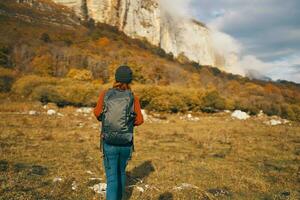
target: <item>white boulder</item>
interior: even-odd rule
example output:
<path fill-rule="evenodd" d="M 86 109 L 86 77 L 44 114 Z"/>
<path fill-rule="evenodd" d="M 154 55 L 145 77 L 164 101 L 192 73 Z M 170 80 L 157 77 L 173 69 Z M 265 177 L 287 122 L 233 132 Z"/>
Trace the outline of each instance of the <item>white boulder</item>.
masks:
<path fill-rule="evenodd" d="M 93 190 L 95 190 L 93 191 L 99 194 L 104 194 L 106 192 L 107 184 L 105 183 L 101 183 L 97 184 L 93 185 L 95 186 L 89 187 L 89 188 Z"/>
<path fill-rule="evenodd" d="M 36 115 L 37 113 L 38 112 L 34 110 L 31 110 L 27 113 L 30 115 Z"/>
<path fill-rule="evenodd" d="M 272 125 L 273 126 L 282 124 L 283 123 L 279 120 L 273 119 L 270 120 L 270 125 Z"/>
<path fill-rule="evenodd" d="M 145 191 L 144 188 L 140 187 L 141 186 L 136 186 L 136 187 L 138 191 L 143 193 Z"/>
<path fill-rule="evenodd" d="M 243 120 L 245 120 L 251 117 L 245 112 L 239 110 L 235 110 L 231 115 L 232 117 L 238 119 Z"/>
<path fill-rule="evenodd" d="M 55 177 L 53 180 L 53 182 L 61 182 L 63 179 L 60 177 Z"/>
<path fill-rule="evenodd" d="M 52 109 L 50 109 L 47 111 L 47 115 L 55 115 L 56 113 L 56 111 Z"/>

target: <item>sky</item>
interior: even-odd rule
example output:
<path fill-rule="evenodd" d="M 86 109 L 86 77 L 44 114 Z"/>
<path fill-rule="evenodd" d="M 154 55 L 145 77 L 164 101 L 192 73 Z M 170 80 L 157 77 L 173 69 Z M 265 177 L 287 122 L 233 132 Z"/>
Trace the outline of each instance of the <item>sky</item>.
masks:
<path fill-rule="evenodd" d="M 227 69 L 229 71 L 235 73 L 244 74 L 249 70 L 254 70 L 275 80 L 282 79 L 300 83 L 300 0 L 170 0 L 173 9 L 177 12 L 197 19 L 207 24 L 208 27 L 215 32 L 215 42 L 218 47 L 228 52 L 233 51 L 238 52 L 239 56 L 239 60 L 237 66 Z"/>

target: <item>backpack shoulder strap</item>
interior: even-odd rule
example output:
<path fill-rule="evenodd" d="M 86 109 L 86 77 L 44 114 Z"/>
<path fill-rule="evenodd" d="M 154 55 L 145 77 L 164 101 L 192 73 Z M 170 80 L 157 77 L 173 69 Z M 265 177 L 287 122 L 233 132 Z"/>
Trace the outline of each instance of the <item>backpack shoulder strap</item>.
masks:
<path fill-rule="evenodd" d="M 105 90 L 105 93 L 103 101 L 103 112 L 102 112 L 103 114 L 105 110 L 106 112 L 106 106 L 105 108 L 106 103 L 112 92 L 113 88 L 109 88 L 108 90 Z"/>

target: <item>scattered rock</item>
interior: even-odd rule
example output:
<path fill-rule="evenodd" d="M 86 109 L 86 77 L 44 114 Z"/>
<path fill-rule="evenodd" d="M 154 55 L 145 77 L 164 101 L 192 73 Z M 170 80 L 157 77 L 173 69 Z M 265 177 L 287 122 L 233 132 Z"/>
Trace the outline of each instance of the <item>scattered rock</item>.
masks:
<path fill-rule="evenodd" d="M 84 127 L 84 123 L 81 122 L 77 124 L 79 128 L 83 128 Z"/>
<path fill-rule="evenodd" d="M 285 119 L 281 119 L 281 118 L 277 116 L 273 116 L 275 117 L 269 120 L 264 122 L 264 124 L 268 125 L 273 126 L 284 124 L 286 124 L 290 123 L 290 121 Z"/>
<path fill-rule="evenodd" d="M 176 190 L 191 189 L 198 189 L 198 187 L 191 184 L 185 183 L 183 183 L 178 186 L 176 186 L 172 189 Z"/>
<path fill-rule="evenodd" d="M 71 186 L 73 187 L 71 187 L 74 192 L 78 187 L 76 182 L 74 181 L 73 181 Z"/>
<path fill-rule="evenodd" d="M 101 181 L 103 179 L 101 178 L 89 178 L 89 180 L 94 181 L 92 180 L 96 180 Z"/>
<path fill-rule="evenodd" d="M 91 175 L 95 174 L 89 170 L 87 170 L 86 173 Z"/>
<path fill-rule="evenodd" d="M 145 191 L 142 187 L 138 186 L 136 186 L 136 187 L 138 191 L 143 193 Z"/>
<path fill-rule="evenodd" d="M 95 186 L 89 187 L 89 188 L 93 190 L 95 192 L 99 194 L 105 194 L 107 186 L 107 184 L 105 183 L 101 183 L 97 184 L 93 185 Z"/>
<path fill-rule="evenodd" d="M 55 115 L 56 113 L 56 111 L 52 109 L 50 109 L 47 111 L 47 115 Z"/>
<path fill-rule="evenodd" d="M 149 120 L 148 119 L 148 116 L 146 112 L 146 110 L 142 109 L 141 112 L 145 121 Z"/>
<path fill-rule="evenodd" d="M 198 121 L 201 119 L 198 117 L 193 117 L 193 116 L 190 112 L 189 114 L 182 116 L 180 116 L 181 121 L 182 120 L 191 121 Z"/>
<path fill-rule="evenodd" d="M 84 107 L 76 109 L 76 112 L 79 113 L 90 114 L 93 110 L 93 108 L 87 107 Z"/>
<path fill-rule="evenodd" d="M 54 184 L 56 182 L 61 182 L 63 179 L 59 177 L 55 177 L 53 180 Z"/>
<path fill-rule="evenodd" d="M 235 110 L 231 115 L 232 117 L 238 119 L 243 120 L 245 120 L 251 117 L 245 112 L 239 110 Z"/>
<path fill-rule="evenodd" d="M 95 185 L 100 183 L 102 179 L 100 178 L 89 178 L 89 182 L 88 180 L 87 185 L 89 187 L 91 187 Z"/>
<path fill-rule="evenodd" d="M 57 113 L 57 116 L 61 117 L 65 116 L 61 113 Z"/>
<path fill-rule="evenodd" d="M 9 165 L 7 161 L 5 160 L 0 160 L 0 171 L 2 171 L 3 172 L 8 170 Z"/>
<path fill-rule="evenodd" d="M 37 115 L 37 111 L 33 110 L 31 110 L 27 113 L 30 115 Z"/>
<path fill-rule="evenodd" d="M 214 188 L 210 189 L 207 191 L 216 197 L 223 196 L 229 196 L 230 194 L 230 193 L 227 189 L 223 188 L 224 189 L 218 188 Z"/>
<path fill-rule="evenodd" d="M 279 120 L 272 119 L 268 122 L 271 123 L 269 124 L 273 126 L 282 124 L 283 123 Z"/>
<path fill-rule="evenodd" d="M 268 116 L 264 114 L 262 110 L 261 109 L 257 115 L 257 117 L 261 118 L 266 117 Z"/>
<path fill-rule="evenodd" d="M 224 113 L 231 113 L 231 111 L 229 110 L 224 110 Z"/>
<path fill-rule="evenodd" d="M 146 114 L 146 118 L 144 118 L 144 120 L 149 122 L 150 123 L 169 123 L 169 119 L 168 121 L 166 116 L 163 116 L 158 113 L 152 113 L 150 114 Z"/>

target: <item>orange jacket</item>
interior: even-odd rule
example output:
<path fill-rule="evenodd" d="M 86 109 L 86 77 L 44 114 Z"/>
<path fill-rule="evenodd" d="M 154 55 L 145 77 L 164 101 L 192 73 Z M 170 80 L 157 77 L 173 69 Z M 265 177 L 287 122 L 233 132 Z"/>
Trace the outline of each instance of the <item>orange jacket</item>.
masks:
<path fill-rule="evenodd" d="M 136 113 L 136 117 L 135 120 L 134 125 L 137 126 L 141 125 L 144 121 L 143 116 L 141 112 L 141 108 L 140 104 L 139 99 L 138 97 L 134 95 L 134 112 Z M 96 107 L 94 109 L 94 115 L 98 118 L 102 112 L 103 107 L 103 103 L 105 94 L 106 91 L 102 91 L 99 95 L 98 101 Z"/>

